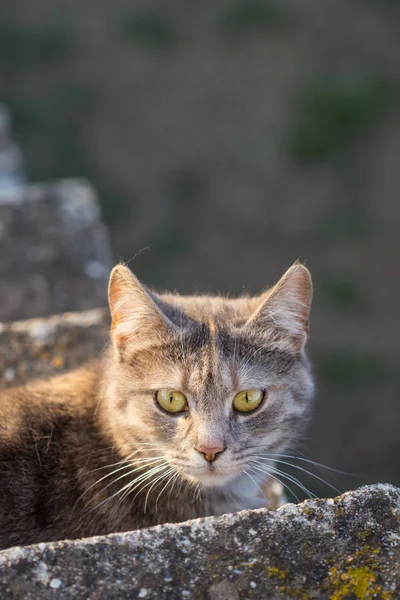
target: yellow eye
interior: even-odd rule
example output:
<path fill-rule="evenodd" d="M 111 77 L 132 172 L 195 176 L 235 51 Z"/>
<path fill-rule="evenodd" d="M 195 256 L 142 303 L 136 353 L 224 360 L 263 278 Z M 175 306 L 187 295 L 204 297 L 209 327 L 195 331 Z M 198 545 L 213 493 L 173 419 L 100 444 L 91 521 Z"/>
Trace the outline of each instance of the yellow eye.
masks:
<path fill-rule="evenodd" d="M 178 413 L 186 411 L 189 409 L 187 400 L 185 395 L 178 391 L 170 390 L 166 389 L 162 389 L 157 392 L 156 397 L 158 403 L 162 408 L 168 412 L 173 413 Z"/>
<path fill-rule="evenodd" d="M 236 411 L 243 412 L 250 412 L 256 409 L 260 405 L 262 401 L 264 396 L 264 392 L 259 389 L 250 389 L 238 393 L 235 397 L 233 401 L 233 407 Z"/>

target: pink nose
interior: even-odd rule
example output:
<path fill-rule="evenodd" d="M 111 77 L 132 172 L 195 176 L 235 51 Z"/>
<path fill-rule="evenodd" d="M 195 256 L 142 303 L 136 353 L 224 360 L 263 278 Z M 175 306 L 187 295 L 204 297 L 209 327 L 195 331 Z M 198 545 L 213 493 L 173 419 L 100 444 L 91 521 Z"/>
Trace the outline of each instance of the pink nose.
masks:
<path fill-rule="evenodd" d="M 221 444 L 215 444 L 212 446 L 200 446 L 196 449 L 199 453 L 203 454 L 205 459 L 209 462 L 213 462 L 217 457 L 217 455 L 221 454 L 225 449 L 223 445 Z"/>

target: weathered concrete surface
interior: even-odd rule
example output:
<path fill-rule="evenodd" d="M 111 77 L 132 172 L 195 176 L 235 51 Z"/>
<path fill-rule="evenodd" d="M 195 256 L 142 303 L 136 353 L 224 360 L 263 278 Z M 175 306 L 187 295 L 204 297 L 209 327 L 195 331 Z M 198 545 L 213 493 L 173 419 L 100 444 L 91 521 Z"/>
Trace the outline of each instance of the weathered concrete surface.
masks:
<path fill-rule="evenodd" d="M 112 261 L 107 229 L 100 220 L 100 210 L 93 188 L 84 180 L 65 180 L 53 184 L 22 186 L 18 192 L 0 194 L 0 320 L 5 321 L 44 316 L 65 311 L 90 309 L 105 305 L 108 276 L 112 265 Z"/>
<path fill-rule="evenodd" d="M 48 377 L 79 366 L 100 354 L 108 339 L 109 323 L 109 309 L 94 309 L 94 310 L 57 315 L 44 319 L 35 319 L 11 323 L 0 323 L 0 389 L 25 382 L 33 378 L 41 377 Z"/>
<path fill-rule="evenodd" d="M 367 599 L 394 600 L 400 597 L 400 490 L 387 484 L 365 487 L 335 499 L 307 501 L 300 505 L 286 505 L 276 512 L 260 510 L 198 520 L 176 525 L 167 525 L 131 533 L 11 549 L 0 553 L 0 594 L 2 598 L 48 599 L 53 598 L 117 599 L 132 598 L 213 600 L 266 599 L 329 599 L 334 600 Z"/>

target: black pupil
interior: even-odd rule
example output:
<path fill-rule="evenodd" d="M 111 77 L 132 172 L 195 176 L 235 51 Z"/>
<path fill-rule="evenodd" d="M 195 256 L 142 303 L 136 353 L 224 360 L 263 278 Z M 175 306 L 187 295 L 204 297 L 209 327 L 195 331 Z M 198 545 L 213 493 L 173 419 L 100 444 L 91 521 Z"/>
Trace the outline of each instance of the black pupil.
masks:
<path fill-rule="evenodd" d="M 245 400 L 246 398 L 246 403 L 248 403 L 249 402 L 248 397 L 248 395 L 246 391 Z"/>

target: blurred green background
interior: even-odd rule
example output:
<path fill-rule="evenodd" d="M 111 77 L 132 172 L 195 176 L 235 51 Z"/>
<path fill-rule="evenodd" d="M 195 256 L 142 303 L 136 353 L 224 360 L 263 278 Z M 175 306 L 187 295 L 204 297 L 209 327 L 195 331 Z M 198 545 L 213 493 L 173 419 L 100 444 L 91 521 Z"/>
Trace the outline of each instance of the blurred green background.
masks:
<path fill-rule="evenodd" d="M 146 247 L 129 265 L 144 282 L 158 288 L 235 293 L 257 291 L 273 283 L 296 258 L 305 260 L 314 277 L 315 298 L 309 347 L 318 383 L 314 422 L 300 450 L 310 458 L 356 475 L 324 476 L 343 490 L 368 482 L 389 481 L 400 485 L 399 336 L 400 114 L 400 1 L 392 0 L 207 0 L 200 3 L 180 0 L 96 0 L 0 0 L 0 97 L 11 109 L 16 140 L 24 153 L 29 180 L 38 181 L 75 176 L 87 176 L 98 191 L 105 221 L 111 229 L 114 251 L 126 261 Z"/>

